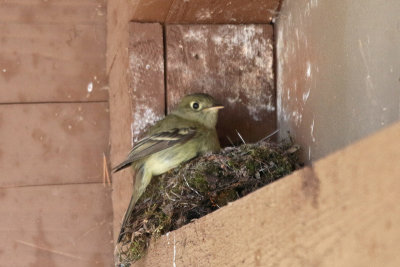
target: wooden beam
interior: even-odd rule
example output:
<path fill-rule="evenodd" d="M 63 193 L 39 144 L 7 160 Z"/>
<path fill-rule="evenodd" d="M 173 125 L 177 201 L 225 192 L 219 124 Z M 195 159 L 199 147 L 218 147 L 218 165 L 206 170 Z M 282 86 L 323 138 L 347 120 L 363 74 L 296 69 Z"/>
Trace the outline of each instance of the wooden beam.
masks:
<path fill-rule="evenodd" d="M 239 200 L 180 229 L 167 234 L 152 244 L 146 256 L 133 266 L 307 266 L 400 266 L 400 207 L 399 203 L 400 189 L 400 144 L 398 140 L 400 133 L 400 123 L 331 155 L 317 162 L 311 167 L 306 167 Z"/>
<path fill-rule="evenodd" d="M 247 23 L 270 23 L 275 16 L 280 4 L 280 0 L 252 0 L 248 1 L 236 0 L 221 0 L 217 1 L 211 0 L 197 0 L 193 1 L 181 0 L 134 0 L 129 2 L 129 7 L 125 3 L 125 8 L 131 9 L 131 19 L 135 21 L 148 22 L 154 22 L 180 24 L 189 24 L 204 23 L 211 24 L 217 23 L 219 24 L 226 23 L 242 24 Z"/>
<path fill-rule="evenodd" d="M 247 23 L 271 23 L 279 6 L 280 0 L 252 0 L 248 1 L 238 0 L 223 0 L 221 1 L 205 0 L 187 1 L 185 0 L 178 0 L 173 2 L 166 18 L 166 23 L 216 23 L 220 24 L 225 23 L 240 23 L 238 24 Z"/>
<path fill-rule="evenodd" d="M 157 23 L 132 23 L 128 24 L 129 38 L 120 44 L 121 49 L 118 50 L 110 75 L 110 103 L 111 131 L 110 135 L 111 143 L 111 157 L 112 167 L 124 160 L 134 143 L 138 140 L 148 127 L 161 118 L 165 113 L 164 60 L 164 51 L 162 26 Z M 132 193 L 133 173 L 129 168 L 113 175 L 114 234 L 118 232 Z"/>
<path fill-rule="evenodd" d="M 128 1 L 114 0 L 108 2 L 108 23 L 111 27 L 127 25 L 128 21 L 145 22 L 156 22 L 168 24 L 197 24 L 201 23 L 214 24 L 232 24 L 271 23 L 277 14 L 281 0 L 251 0 L 247 1 L 237 0 L 197 0 L 193 1 L 181 0 L 136 0 Z M 108 31 L 108 35 L 119 35 L 120 33 L 113 31 Z"/>

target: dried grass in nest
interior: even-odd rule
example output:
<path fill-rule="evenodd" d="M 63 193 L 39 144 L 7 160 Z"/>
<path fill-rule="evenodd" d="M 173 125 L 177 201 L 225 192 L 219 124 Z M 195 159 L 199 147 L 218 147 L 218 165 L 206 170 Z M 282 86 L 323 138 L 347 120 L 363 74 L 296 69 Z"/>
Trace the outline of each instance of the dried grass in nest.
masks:
<path fill-rule="evenodd" d="M 263 141 L 255 144 L 246 144 L 236 147 L 227 147 L 217 154 L 206 155 L 195 159 L 180 166 L 159 177 L 153 178 L 145 193 L 139 200 L 134 209 L 131 222 L 122 241 L 116 246 L 115 259 L 117 266 L 128 266 L 142 257 L 152 238 L 156 238 L 180 227 L 248 194 L 257 189 L 290 173 L 298 167 L 298 159 L 297 155 L 298 147 L 291 142 L 284 142 L 277 144 Z"/>

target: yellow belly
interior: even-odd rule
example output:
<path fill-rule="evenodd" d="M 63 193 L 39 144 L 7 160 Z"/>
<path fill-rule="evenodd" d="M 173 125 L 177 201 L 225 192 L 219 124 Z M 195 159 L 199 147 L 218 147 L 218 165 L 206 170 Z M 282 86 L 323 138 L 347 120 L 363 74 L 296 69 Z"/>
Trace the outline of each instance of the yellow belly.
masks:
<path fill-rule="evenodd" d="M 153 176 L 159 175 L 164 173 L 176 167 L 183 162 L 187 161 L 197 156 L 197 152 L 193 152 L 191 153 L 184 149 L 176 149 L 176 147 L 171 147 L 171 148 L 158 152 L 150 156 L 146 161 L 146 167 L 149 172 L 151 172 Z"/>

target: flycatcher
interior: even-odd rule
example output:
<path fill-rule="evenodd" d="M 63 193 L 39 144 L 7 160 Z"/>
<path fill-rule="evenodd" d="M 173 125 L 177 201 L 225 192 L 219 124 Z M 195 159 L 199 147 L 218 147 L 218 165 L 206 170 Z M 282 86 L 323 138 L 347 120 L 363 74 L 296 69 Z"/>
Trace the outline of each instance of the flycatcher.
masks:
<path fill-rule="evenodd" d="M 164 173 L 184 162 L 207 152 L 216 152 L 220 150 L 220 146 L 216 130 L 218 112 L 223 106 L 217 105 L 212 97 L 206 94 L 197 93 L 183 97 L 177 108 L 164 118 L 151 127 L 144 138 L 137 142 L 128 155 L 126 160 L 114 168 L 113 171 L 117 172 L 129 166 L 133 166 L 136 173 L 133 193 L 122 223 L 121 230 L 118 239 L 118 243 L 122 239 L 126 227 L 131 218 L 134 205 L 143 193 L 153 177 Z"/>

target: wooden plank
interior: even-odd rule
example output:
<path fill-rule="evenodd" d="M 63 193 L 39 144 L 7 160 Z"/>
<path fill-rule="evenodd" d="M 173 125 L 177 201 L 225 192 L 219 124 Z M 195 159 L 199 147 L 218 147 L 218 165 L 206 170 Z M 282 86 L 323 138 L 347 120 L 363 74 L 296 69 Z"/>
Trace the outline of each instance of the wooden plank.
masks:
<path fill-rule="evenodd" d="M 108 20 L 109 24 L 122 26 L 132 20 L 138 22 L 152 22 L 182 24 L 210 23 L 227 24 L 271 23 L 276 16 L 281 0 L 251 0 L 247 1 L 237 0 L 220 0 L 216 1 L 210 0 L 137 0 L 127 1 L 115 0 L 108 2 Z M 119 34 L 115 32 L 108 31 L 109 34 Z"/>
<path fill-rule="evenodd" d="M 106 55 L 107 59 L 107 73 L 109 73 L 110 84 L 111 83 L 112 75 L 114 68 L 119 68 L 117 60 L 120 60 L 120 62 L 129 62 L 124 58 L 127 58 L 128 53 L 129 33 L 129 24 L 132 19 L 132 13 L 136 2 L 135 1 L 116 0 L 107 2 L 107 51 Z M 112 85 L 110 90 L 114 90 L 113 89 Z M 123 75 L 118 75 L 119 78 Z M 124 67 L 125 70 L 128 67 Z"/>
<path fill-rule="evenodd" d="M 129 39 L 129 19 L 131 8 L 127 6 L 127 2 L 123 0 L 117 0 L 113 1 L 109 1 L 107 7 L 107 70 L 109 74 L 110 95 L 109 99 L 110 111 L 110 152 L 111 166 L 116 166 L 125 157 L 132 145 L 131 126 L 132 121 L 131 112 L 131 101 L 129 91 L 129 86 L 130 76 L 128 71 L 129 65 L 129 57 L 128 53 Z M 132 170 L 126 170 L 112 175 L 112 182 L 113 228 L 114 237 L 117 236 L 122 219 L 121 219 L 127 207 L 129 199 L 132 193 Z"/>
<path fill-rule="evenodd" d="M 120 49 L 110 74 L 110 85 L 113 91 L 110 96 L 111 120 L 111 157 L 112 165 L 114 166 L 123 161 L 128 153 L 132 146 L 146 130 L 152 124 L 163 116 L 165 112 L 164 66 L 163 34 L 161 25 L 156 23 L 129 23 L 129 39 L 127 43 L 128 49 Z M 113 175 L 113 188 L 114 220 L 115 232 L 119 231 L 120 224 L 131 197 L 132 191 L 132 171 L 125 170 Z"/>
<path fill-rule="evenodd" d="M 67 24 L 71 25 L 76 24 L 84 24 L 88 25 L 99 24 L 105 25 L 106 5 L 105 0 L 55 0 L 15 0 L 11 1 L 2 1 L 0 11 L 0 24 L 26 23 L 29 24 Z"/>
<path fill-rule="evenodd" d="M 222 144 L 229 144 L 227 137 L 235 141 L 239 141 L 236 131 L 237 129 L 246 141 L 251 142 L 261 139 L 276 129 L 275 94 L 274 86 L 272 38 L 273 32 L 271 25 L 166 25 L 167 62 L 167 100 L 169 109 L 175 105 L 183 95 L 195 92 L 205 92 L 212 95 L 226 107 L 220 112 L 219 133 Z"/>
<path fill-rule="evenodd" d="M 229 23 L 270 23 L 275 16 L 279 6 L 280 0 L 251 0 L 247 1 L 239 0 L 225 0 L 221 1 L 205 0 L 187 1 L 189 0 L 178 0 L 173 2 L 166 18 L 166 23 Z"/>
<path fill-rule="evenodd" d="M 150 22 L 156 22 L 165 23 L 170 9 L 173 4 L 174 0 L 137 0 L 132 1 L 134 8 L 131 14 L 133 21 Z"/>
<path fill-rule="evenodd" d="M 176 23 L 186 24 L 189 23 L 229 23 L 233 24 L 256 23 L 269 23 L 276 15 L 281 0 L 252 0 L 244 2 L 237 0 L 232 1 L 224 0 L 217 1 L 203 0 L 189 1 L 183 0 L 134 0 L 130 1 L 120 0 L 116 0 L 107 2 L 107 37 L 108 41 L 107 54 L 107 69 L 110 70 L 113 61 L 117 52 L 127 40 L 127 29 L 130 21 L 143 22 Z"/>
<path fill-rule="evenodd" d="M 153 243 L 145 257 L 133 266 L 289 266 L 400 266 L 400 207 L 398 203 L 400 192 L 400 142 L 396 141 L 400 135 L 400 123 L 373 136 L 329 156 L 315 163 L 314 167 L 308 167 L 263 188 L 221 209 L 159 239 Z"/>
<path fill-rule="evenodd" d="M 100 182 L 103 178 L 103 153 L 108 151 L 108 131 L 109 127 L 107 103 L 70 103 L 68 104 L 26 104 L 0 105 L 0 168 L 1 172 L 0 187 L 24 186 L 31 185 Z"/>
<path fill-rule="evenodd" d="M 29 102 L 80 101 L 107 100 L 108 94 L 106 85 L 105 56 L 106 31 L 104 25 L 46 25 L 24 24 L 0 24 L 0 88 L 0 102 L 4 103 Z"/>
<path fill-rule="evenodd" d="M 109 188 L 105 188 L 100 184 L 83 184 L 79 185 L 41 186 L 0 189 L 1 204 L 0 206 L 0 261 L 2 266 L 83 266 L 111 266 L 113 257 L 112 232 L 112 212 Z"/>
<path fill-rule="evenodd" d="M 129 32 L 130 36 L 129 43 L 129 62 L 130 84 L 129 88 L 131 96 L 132 106 L 132 138 L 135 143 L 146 128 L 151 124 L 160 119 L 165 114 L 165 98 L 164 75 L 164 51 L 162 25 L 155 23 L 147 24 L 135 23 L 130 23 Z"/>

